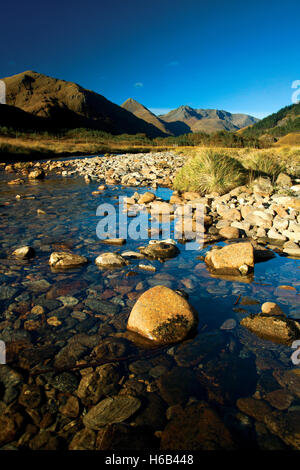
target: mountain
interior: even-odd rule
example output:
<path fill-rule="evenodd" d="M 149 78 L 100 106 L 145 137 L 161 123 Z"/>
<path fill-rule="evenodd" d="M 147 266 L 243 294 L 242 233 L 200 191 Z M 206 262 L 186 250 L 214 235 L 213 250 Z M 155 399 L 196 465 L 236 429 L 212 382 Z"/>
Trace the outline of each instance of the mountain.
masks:
<path fill-rule="evenodd" d="M 278 138 L 282 137 L 291 133 L 295 133 L 300 131 L 300 103 L 296 104 L 290 105 L 279 110 L 279 111 L 268 116 L 257 123 L 241 132 L 246 136 L 252 136 L 264 138 L 270 136 L 274 138 Z"/>
<path fill-rule="evenodd" d="M 189 128 L 189 132 L 203 132 L 210 133 L 223 130 L 230 131 L 236 131 L 246 126 L 248 126 L 258 122 L 258 119 L 245 114 L 233 114 L 226 111 L 214 109 L 194 109 L 188 106 L 180 106 L 180 107 L 165 114 L 159 116 L 159 119 L 167 123 L 176 123 L 180 122 L 185 124 Z"/>
<path fill-rule="evenodd" d="M 8 127 L 17 129 L 28 130 L 48 130 L 49 126 L 45 119 L 26 112 L 19 108 L 12 106 L 0 104 L 0 127 Z"/>
<path fill-rule="evenodd" d="M 101 130 L 115 134 L 127 133 L 129 134 L 144 133 L 151 137 L 163 136 L 164 134 L 161 130 L 108 100 L 104 96 L 83 88 L 76 83 L 64 81 L 31 71 L 27 71 L 16 75 L 2 79 L 6 85 L 6 101 L 7 105 L 15 107 L 40 118 L 44 119 L 47 126 L 59 128 L 77 128 L 81 127 Z"/>
<path fill-rule="evenodd" d="M 135 100 L 131 98 L 129 98 L 120 106 L 133 114 L 137 117 L 153 125 L 157 128 L 161 130 L 163 133 L 168 135 L 172 134 L 168 128 L 165 122 L 160 119 L 144 106 Z"/>

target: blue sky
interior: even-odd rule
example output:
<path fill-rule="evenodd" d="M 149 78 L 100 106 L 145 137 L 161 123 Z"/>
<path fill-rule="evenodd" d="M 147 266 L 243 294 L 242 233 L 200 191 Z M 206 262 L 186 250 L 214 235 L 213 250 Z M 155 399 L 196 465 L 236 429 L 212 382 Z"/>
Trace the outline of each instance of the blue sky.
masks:
<path fill-rule="evenodd" d="M 259 117 L 269 114 L 291 103 L 292 82 L 300 79 L 300 30 L 299 23 L 300 1 L 254 0 L 250 1 L 236 0 L 152 0 L 148 2 L 142 0 L 54 1 L 45 3 L 32 0 L 22 1 L 19 0 L 1 5 L 0 56 L 0 78 L 31 69 L 49 75 L 78 83 L 101 94 L 119 105 L 130 96 L 155 111 L 173 109 L 181 105 L 188 105 L 197 108 L 215 108 L 247 113 Z"/>

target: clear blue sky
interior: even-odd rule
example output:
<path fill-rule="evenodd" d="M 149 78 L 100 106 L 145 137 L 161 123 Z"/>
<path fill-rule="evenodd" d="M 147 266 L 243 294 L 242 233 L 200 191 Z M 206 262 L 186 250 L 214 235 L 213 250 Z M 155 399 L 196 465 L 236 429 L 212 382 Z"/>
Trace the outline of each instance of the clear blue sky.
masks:
<path fill-rule="evenodd" d="M 291 103 L 291 85 L 294 80 L 300 80 L 300 2 L 287 0 L 226 0 L 111 0 L 57 1 L 45 2 L 35 0 L 3 2 L 1 8 L 1 19 L 0 78 L 30 69 L 59 78 L 76 82 L 103 95 L 119 105 L 129 97 L 136 99 L 151 109 L 172 109 L 184 104 L 196 107 L 224 109 L 233 112 L 243 112 L 261 117 Z"/>

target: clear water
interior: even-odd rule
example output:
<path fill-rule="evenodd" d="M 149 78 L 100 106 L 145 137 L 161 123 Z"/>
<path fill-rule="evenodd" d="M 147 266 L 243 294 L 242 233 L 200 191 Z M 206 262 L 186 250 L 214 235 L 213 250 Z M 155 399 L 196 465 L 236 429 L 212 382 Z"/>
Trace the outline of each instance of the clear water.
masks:
<path fill-rule="evenodd" d="M 260 311 L 260 304 L 266 301 L 276 301 L 290 318 L 300 319 L 300 295 L 299 261 L 277 255 L 269 261 L 257 264 L 252 282 L 235 281 L 212 277 L 201 258 L 211 246 L 191 251 L 179 244 L 180 255 L 165 262 L 150 261 L 157 269 L 155 273 L 145 272 L 138 268 L 139 260 L 131 260 L 130 265 L 121 270 L 100 271 L 94 263 L 95 258 L 103 251 L 120 251 L 135 250 L 145 242 L 129 240 L 123 247 L 103 246 L 96 236 L 96 228 L 99 218 L 95 216 L 98 205 L 104 202 L 117 204 L 119 196 L 131 196 L 135 191 L 146 192 L 147 188 L 132 188 L 110 187 L 100 195 L 94 197 L 91 193 L 99 187 L 97 182 L 86 184 L 82 178 L 63 178 L 54 174 L 39 182 L 29 182 L 20 186 L 6 185 L 13 176 L 0 172 L 0 275 L 1 287 L 10 286 L 16 290 L 11 298 L 1 300 L 0 321 L 0 336 L 12 331 L 22 331 L 26 319 L 32 318 L 28 311 L 23 312 L 19 321 L 16 313 L 10 318 L 7 312 L 11 305 L 26 302 L 31 307 L 39 304 L 39 297 L 50 297 L 48 292 L 63 285 L 77 281 L 83 282 L 81 290 L 65 294 L 77 298 L 78 304 L 71 308 L 58 327 L 44 326 L 41 335 L 38 329 L 30 333 L 32 343 L 41 346 L 45 343 L 57 343 L 61 349 L 71 336 L 77 333 L 95 334 L 103 322 L 112 328 L 103 337 L 125 331 L 127 317 L 137 297 L 136 286 L 142 281 L 142 292 L 155 284 L 163 284 L 175 289 L 181 289 L 188 293 L 190 302 L 196 309 L 199 315 L 198 335 L 188 342 L 165 349 L 157 356 L 153 364 L 164 363 L 164 358 L 168 357 L 167 370 L 177 367 L 187 367 L 195 372 L 203 388 L 202 370 L 213 374 L 215 366 L 217 378 L 223 363 L 225 369 L 238 360 L 243 360 L 243 371 L 236 371 L 237 376 L 219 378 L 219 393 L 217 398 L 210 391 L 204 399 L 216 409 L 230 427 L 234 428 L 236 422 L 226 419 L 229 405 L 232 414 L 238 413 L 235 402 L 237 398 L 253 395 L 263 375 L 272 373 L 272 369 L 261 370 L 252 366 L 258 359 L 263 360 L 266 353 L 284 369 L 292 367 L 290 360 L 291 351 L 288 347 L 260 340 L 239 326 L 239 321 L 247 314 Z M 119 305 L 120 310 L 116 318 L 105 319 L 101 315 L 88 322 L 72 317 L 72 310 L 83 312 L 86 308 L 84 302 L 88 296 L 105 299 Z M 51 252 L 67 250 L 86 256 L 90 263 L 81 269 L 62 272 L 52 272 L 48 263 Z M 36 257 L 27 262 L 18 262 L 8 257 L 13 250 L 24 245 L 34 246 Z M 28 286 L 28 281 L 46 280 L 50 285 L 44 289 L 33 291 Z M 237 327 L 229 331 L 220 330 L 220 326 L 229 318 L 237 321 Z M 169 200 L 171 190 L 158 188 L 155 194 L 164 199 Z M 249 364 L 250 381 L 245 385 L 244 374 Z M 253 422 L 250 426 L 252 439 L 254 448 L 256 440 Z M 37 209 L 43 209 L 47 215 L 37 215 Z M 294 396 L 293 406 L 300 405 L 299 399 Z M 204 342 L 210 353 L 201 352 Z M 279 286 L 292 286 L 294 290 L 287 290 Z M 143 356 L 143 347 L 136 350 Z M 126 365 L 129 376 L 130 359 Z M 22 199 L 16 199 L 17 194 L 23 195 Z M 35 200 L 23 197 L 35 196 Z M 178 382 L 178 394 L 181 386 Z M 231 385 L 235 388 L 231 394 Z"/>

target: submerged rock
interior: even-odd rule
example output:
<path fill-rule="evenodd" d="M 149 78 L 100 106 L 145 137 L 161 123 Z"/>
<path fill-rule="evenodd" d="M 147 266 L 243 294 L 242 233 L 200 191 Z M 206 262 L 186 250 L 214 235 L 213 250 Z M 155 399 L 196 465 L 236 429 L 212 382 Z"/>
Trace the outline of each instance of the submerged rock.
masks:
<path fill-rule="evenodd" d="M 81 266 L 87 263 L 88 261 L 86 257 L 79 255 L 67 252 L 53 252 L 50 256 L 49 262 L 50 266 L 54 268 L 65 269 L 77 267 Z"/>
<path fill-rule="evenodd" d="M 172 258 L 178 255 L 179 254 L 179 250 L 175 244 L 161 241 L 163 242 L 152 243 L 145 247 L 140 248 L 140 252 L 144 255 L 151 258 L 156 259 L 165 259 Z"/>
<path fill-rule="evenodd" d="M 166 344 L 176 342 L 184 339 L 194 327 L 196 323 L 196 316 L 194 311 L 187 301 L 179 294 L 167 287 L 160 285 L 152 288 L 143 293 L 134 306 L 128 320 L 127 329 L 135 332 L 143 336 L 160 344 Z"/>
<path fill-rule="evenodd" d="M 252 314 L 242 319 L 240 324 L 254 333 L 263 338 L 273 340 L 280 343 L 289 344 L 294 340 L 300 338 L 300 327 L 298 323 L 288 318 L 284 315 L 280 315 L 276 311 L 275 315 L 271 313 L 266 313 Z"/>
<path fill-rule="evenodd" d="M 95 406 L 90 409 L 88 413 L 84 416 L 83 421 L 84 425 L 88 428 L 94 430 L 98 430 L 107 425 L 117 423 L 121 423 L 127 419 L 131 416 L 140 408 L 141 404 L 140 400 L 134 397 L 130 396 L 117 396 L 113 397 L 110 397 L 103 400 Z"/>
<path fill-rule="evenodd" d="M 173 419 L 167 425 L 162 433 L 161 444 L 161 449 L 176 450 L 220 450 L 224 449 L 229 450 L 234 450 L 236 446 L 230 433 L 221 420 L 217 413 L 204 402 L 202 402 L 186 407 L 185 409 L 179 408 Z"/>

